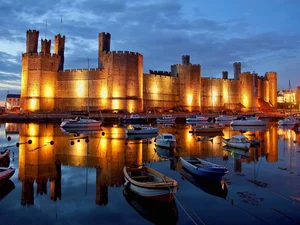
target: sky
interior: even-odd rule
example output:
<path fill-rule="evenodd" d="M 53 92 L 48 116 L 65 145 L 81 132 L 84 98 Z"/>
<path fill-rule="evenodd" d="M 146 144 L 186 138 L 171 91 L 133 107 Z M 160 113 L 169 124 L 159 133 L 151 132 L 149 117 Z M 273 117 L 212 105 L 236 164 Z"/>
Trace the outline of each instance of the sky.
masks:
<path fill-rule="evenodd" d="M 278 90 L 289 88 L 289 79 L 293 89 L 300 85 L 299 71 L 300 51 L 300 0 L 294 0 L 204 0 L 97 0 L 92 1 L 84 0 L 59 0 L 55 1 L 39 0 L 0 0 L 0 101 L 5 99 L 7 92 L 14 94 L 20 93 L 22 55 L 26 50 L 26 31 L 35 29 L 40 31 L 40 38 L 52 40 L 52 54 L 54 45 L 54 36 L 60 33 L 66 36 L 65 51 L 65 69 L 80 69 L 88 67 L 88 57 L 90 61 L 90 68 L 97 68 L 98 44 L 98 32 L 109 32 L 111 36 L 111 51 L 129 51 L 138 52 L 144 56 L 144 73 L 148 73 L 149 69 L 156 70 L 170 71 L 170 65 L 181 63 L 181 55 L 190 55 L 190 63 L 201 65 L 203 77 L 212 77 L 221 78 L 222 71 L 229 71 L 229 78 L 233 78 L 233 62 L 241 62 L 243 71 L 255 72 L 262 76 L 267 72 L 272 71 L 277 72 Z"/>

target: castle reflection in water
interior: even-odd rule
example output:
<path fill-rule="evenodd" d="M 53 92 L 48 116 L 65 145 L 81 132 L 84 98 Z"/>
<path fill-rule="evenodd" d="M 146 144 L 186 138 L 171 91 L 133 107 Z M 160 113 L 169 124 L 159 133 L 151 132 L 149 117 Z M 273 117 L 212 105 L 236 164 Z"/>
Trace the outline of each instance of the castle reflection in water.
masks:
<path fill-rule="evenodd" d="M 62 133 L 58 125 L 48 124 L 20 124 L 15 127 L 19 130 L 19 143 L 24 143 L 32 139 L 32 144 L 21 144 L 19 148 L 18 156 L 18 178 L 22 183 L 21 205 L 30 205 L 34 204 L 34 183 L 36 183 L 36 191 L 38 195 L 47 194 L 50 185 L 50 196 L 51 200 L 55 201 L 62 198 L 62 166 L 81 167 L 95 168 L 96 172 L 96 190 L 95 203 L 99 205 L 106 205 L 108 202 L 108 187 L 120 187 L 124 184 L 123 169 L 124 165 L 137 164 L 141 164 L 145 162 L 161 161 L 166 160 L 155 148 L 154 137 L 150 140 L 132 140 L 126 139 L 124 128 L 116 126 L 103 127 L 101 131 L 89 134 L 81 134 L 80 137 L 88 136 L 88 141 L 79 138 L 75 135 Z M 255 138 L 263 140 L 260 147 L 251 149 L 249 153 L 249 157 L 239 157 L 238 154 L 223 150 L 222 144 L 222 136 L 217 136 L 211 141 L 200 141 L 200 137 L 190 134 L 190 127 L 186 125 L 177 125 L 174 127 L 161 127 L 160 132 L 169 132 L 175 134 L 179 145 L 175 153 L 175 157 L 169 159 L 170 163 L 170 169 L 175 170 L 179 170 L 181 166 L 178 162 L 178 157 L 183 156 L 217 157 L 222 161 L 226 161 L 230 157 L 234 157 L 234 168 L 235 172 L 242 172 L 242 163 L 250 163 L 257 160 L 260 157 L 265 157 L 267 162 L 271 163 L 278 161 L 278 141 L 282 138 L 287 139 L 296 140 L 296 134 L 292 131 L 279 130 L 277 126 L 269 126 L 267 130 L 250 132 L 245 133 L 250 139 Z M 229 126 L 224 131 L 224 137 L 228 137 L 241 133 L 238 131 L 233 131 Z M 7 124 L 5 129 L 11 131 L 11 124 Z M 54 140 L 53 146 L 49 143 Z"/>

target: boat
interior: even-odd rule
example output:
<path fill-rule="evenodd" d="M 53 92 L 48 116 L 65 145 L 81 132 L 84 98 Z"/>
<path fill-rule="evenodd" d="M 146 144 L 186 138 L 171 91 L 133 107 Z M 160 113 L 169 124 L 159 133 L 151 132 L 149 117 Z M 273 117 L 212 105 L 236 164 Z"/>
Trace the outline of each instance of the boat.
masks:
<path fill-rule="evenodd" d="M 9 179 L 10 180 L 7 180 L 3 183 L 0 185 L 0 201 L 4 199 L 9 193 L 15 189 L 15 185 L 14 182 Z"/>
<path fill-rule="evenodd" d="M 8 149 L 3 150 L 5 151 L 0 152 L 0 162 L 4 159 L 5 159 L 10 156 L 10 150 Z"/>
<path fill-rule="evenodd" d="M 220 197 L 226 199 L 228 192 L 228 187 L 225 181 L 213 181 L 196 176 L 185 169 L 183 167 L 180 171 L 182 178 L 187 180 L 192 184 L 206 193 L 210 195 Z"/>
<path fill-rule="evenodd" d="M 162 117 L 156 119 L 156 123 L 163 124 L 174 124 L 176 119 L 176 117 L 172 115 L 162 115 Z"/>
<path fill-rule="evenodd" d="M 138 134 L 154 134 L 158 133 L 159 129 L 158 127 L 154 127 L 145 125 L 131 125 L 126 128 L 125 132 L 127 135 Z"/>
<path fill-rule="evenodd" d="M 12 177 L 15 172 L 15 169 L 11 167 L 8 168 L 4 167 L 0 167 L 0 183 L 2 183 L 6 181 L 11 177 Z"/>
<path fill-rule="evenodd" d="M 203 122 L 208 120 L 208 118 L 204 116 L 196 114 L 192 114 L 194 115 L 187 116 L 186 119 L 186 123 L 192 123 Z"/>
<path fill-rule="evenodd" d="M 157 135 L 155 139 L 156 143 L 157 146 L 167 148 L 175 148 L 176 146 L 176 139 L 174 135 L 169 133 L 163 133 L 158 135 Z"/>
<path fill-rule="evenodd" d="M 238 117 L 231 122 L 230 125 L 233 126 L 265 126 L 267 125 L 269 121 L 267 120 L 263 120 L 259 119 L 254 113 L 254 115 L 248 116 L 244 116 Z"/>
<path fill-rule="evenodd" d="M 146 198 L 163 202 L 170 202 L 173 200 L 178 188 L 178 184 L 177 181 L 164 175 L 153 169 L 149 167 L 144 166 L 134 167 L 129 167 L 125 166 L 123 170 L 125 179 L 125 186 L 131 189 L 135 193 Z"/>
<path fill-rule="evenodd" d="M 215 133 L 222 132 L 224 130 L 224 126 L 223 125 L 215 124 L 197 124 L 192 127 L 192 132 L 195 133 Z"/>
<path fill-rule="evenodd" d="M 180 161 L 181 161 L 183 167 L 191 173 L 200 177 L 202 177 L 210 180 L 219 181 L 223 178 L 222 177 L 228 173 L 228 168 L 208 161 L 203 159 L 191 157 L 180 157 Z"/>
<path fill-rule="evenodd" d="M 100 126 L 94 126 L 96 127 L 89 126 L 91 127 L 82 128 L 78 128 L 74 127 L 64 128 L 60 127 L 61 132 L 67 134 L 78 134 L 76 135 L 85 134 L 92 134 L 96 133 L 103 130 L 102 129 Z"/>
<path fill-rule="evenodd" d="M 299 122 L 296 118 L 292 116 L 287 116 L 289 117 L 286 117 L 278 121 L 278 125 L 281 126 L 293 126 L 297 123 Z"/>
<path fill-rule="evenodd" d="M 177 224 L 178 220 L 178 211 L 175 200 L 174 199 L 170 202 L 166 203 L 163 203 L 159 201 L 152 200 L 136 194 L 129 189 L 131 188 L 125 187 L 123 190 L 123 196 L 124 196 L 127 203 L 137 212 L 144 218 L 154 224 L 165 224 L 167 220 L 167 224 L 173 225 Z"/>
<path fill-rule="evenodd" d="M 241 135 L 235 135 L 230 138 L 222 138 L 223 143 L 229 146 L 234 148 L 245 149 L 249 149 L 251 144 L 250 140 L 245 136 Z"/>
<path fill-rule="evenodd" d="M 90 90 L 89 85 L 90 75 L 89 62 L 89 58 L 88 60 L 88 78 L 87 85 L 88 83 L 87 92 L 87 112 L 87 116 L 77 116 L 73 119 L 62 119 L 60 126 L 61 127 L 65 129 L 66 128 L 74 128 L 87 129 L 93 127 L 97 127 L 101 126 L 102 122 L 102 121 L 89 118 L 90 108 L 90 98 L 89 94 Z"/>
<path fill-rule="evenodd" d="M 215 120 L 218 122 L 227 121 L 231 121 L 237 118 L 235 116 L 227 115 L 220 115 L 217 117 L 215 117 Z"/>
<path fill-rule="evenodd" d="M 141 116 L 138 114 L 130 114 L 129 116 L 125 116 L 123 119 L 124 124 L 125 123 L 129 123 L 138 124 L 147 123 L 147 117 L 143 116 Z"/>

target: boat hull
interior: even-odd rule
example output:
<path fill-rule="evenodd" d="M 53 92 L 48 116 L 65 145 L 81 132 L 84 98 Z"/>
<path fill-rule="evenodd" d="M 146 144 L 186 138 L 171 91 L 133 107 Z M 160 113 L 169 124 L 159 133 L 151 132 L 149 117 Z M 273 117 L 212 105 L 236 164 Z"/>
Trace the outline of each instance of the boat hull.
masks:
<path fill-rule="evenodd" d="M 15 171 L 15 169 L 11 168 L 0 167 L 0 183 L 2 183 L 6 181 L 11 177 L 14 175 Z"/>
<path fill-rule="evenodd" d="M 222 127 L 215 127 L 211 128 L 193 128 L 193 132 L 196 133 L 220 133 L 222 132 L 224 128 Z"/>
<path fill-rule="evenodd" d="M 180 160 L 182 164 L 183 168 L 184 168 L 191 173 L 197 176 L 211 180 L 216 181 L 221 181 L 222 177 L 228 172 L 228 169 L 224 167 L 220 168 L 200 168 L 195 166 L 188 162 L 189 159 L 185 159 L 182 157 L 180 157 Z"/>
<path fill-rule="evenodd" d="M 229 124 L 232 126 L 264 126 L 268 124 L 268 121 L 260 120 L 234 120 Z"/>
<path fill-rule="evenodd" d="M 175 148 L 176 146 L 176 141 L 174 140 L 156 140 L 156 142 L 157 146 L 165 148 Z"/>
<path fill-rule="evenodd" d="M 60 126 L 63 128 L 87 128 L 100 127 L 102 123 L 102 121 L 98 121 L 94 120 L 96 121 L 82 121 L 78 122 L 68 121 L 63 121 Z"/>
<path fill-rule="evenodd" d="M 230 139 L 227 139 L 223 138 L 222 140 L 224 144 L 225 144 L 230 147 L 235 148 L 242 149 L 246 149 L 248 150 L 250 148 L 251 142 L 231 142 Z"/>

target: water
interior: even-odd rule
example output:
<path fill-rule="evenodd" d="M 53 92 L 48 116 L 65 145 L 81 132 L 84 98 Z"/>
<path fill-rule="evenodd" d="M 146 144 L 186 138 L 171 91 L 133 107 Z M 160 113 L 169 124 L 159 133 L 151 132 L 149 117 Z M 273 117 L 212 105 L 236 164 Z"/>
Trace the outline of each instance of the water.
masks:
<path fill-rule="evenodd" d="M 10 182 L 0 188 L 1 199 L 0 206 L 1 224 L 9 225 L 28 224 L 73 224 L 202 224 L 295 224 L 300 221 L 300 136 L 293 131 L 280 129 L 271 123 L 266 130 L 245 132 L 246 137 L 264 140 L 259 148 L 251 148 L 249 152 L 237 151 L 232 152 L 223 150 L 221 136 L 211 138 L 192 135 L 190 126 L 182 124 L 174 126 L 160 126 L 160 133 L 169 132 L 176 135 L 179 147 L 173 152 L 155 148 L 154 138 L 147 140 L 125 140 L 124 128 L 116 125 L 103 127 L 101 131 L 80 135 L 63 133 L 57 124 L 2 124 L 0 130 L 0 143 L 2 147 L 11 145 L 10 166 L 15 167 L 16 171 Z M 144 163 L 179 182 L 179 188 L 174 201 L 168 205 L 148 203 L 129 193 L 124 190 L 123 165 Z M 198 156 L 228 167 L 229 171 L 220 184 L 200 183 L 182 169 L 177 158 L 181 156 Z M 227 127 L 223 132 L 225 138 L 241 133 L 239 129 L 235 131 Z M 32 144 L 25 144 L 28 140 L 32 140 Z M 13 140 L 7 141 L 8 135 Z M 88 135 L 88 143 L 84 140 Z M 15 144 L 20 143 L 19 149 Z"/>

